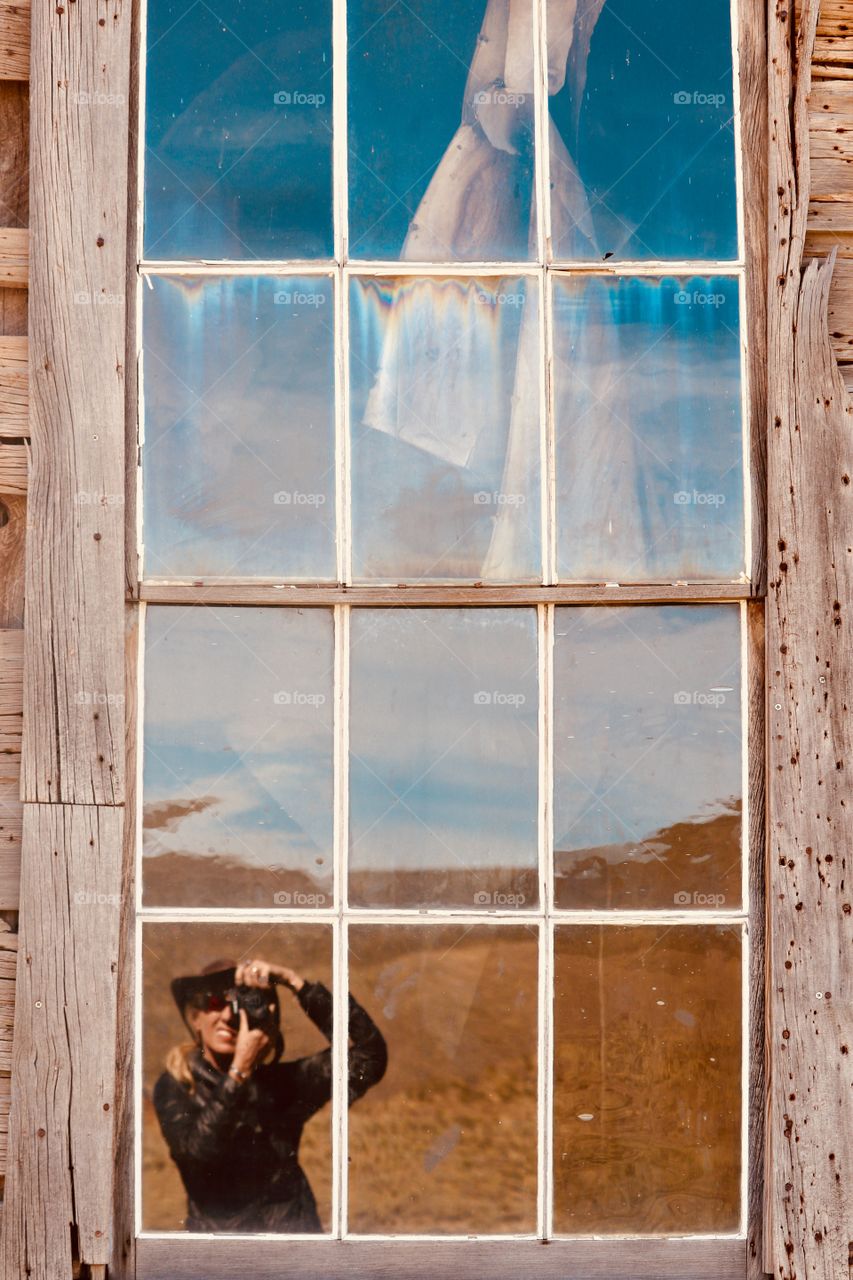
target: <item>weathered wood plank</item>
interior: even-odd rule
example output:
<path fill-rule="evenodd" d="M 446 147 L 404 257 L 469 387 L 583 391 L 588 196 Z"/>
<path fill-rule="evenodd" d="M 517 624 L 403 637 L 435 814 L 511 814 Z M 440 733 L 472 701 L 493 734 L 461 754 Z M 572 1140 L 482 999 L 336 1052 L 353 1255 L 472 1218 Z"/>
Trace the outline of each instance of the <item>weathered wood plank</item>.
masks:
<path fill-rule="evenodd" d="M 33 11 L 33 45 L 43 52 L 31 69 L 31 108 L 30 413 L 32 444 L 28 517 L 38 536 L 27 559 L 27 649 L 22 787 L 25 800 L 114 804 L 123 800 L 123 675 L 124 523 L 120 496 L 124 490 L 124 379 L 126 324 L 125 290 L 131 5 L 116 6 L 103 26 L 100 0 L 78 0 L 72 5 L 36 5 Z M 107 294 L 121 300 L 109 305 L 86 305 L 84 300 Z M 103 96 L 106 106 L 85 106 L 96 95 Z"/>
<path fill-rule="evenodd" d="M 28 404 L 29 397 L 28 342 L 27 337 L 0 337 L 0 437 L 22 438 L 29 434 Z"/>
<path fill-rule="evenodd" d="M 0 628 L 22 627 L 24 615 L 24 587 L 27 522 L 27 500 L 21 496 L 6 495 L 0 498 Z"/>
<path fill-rule="evenodd" d="M 29 268 L 29 233 L 27 229 L 3 227 L 0 230 L 0 288 L 22 288 L 27 286 Z"/>
<path fill-rule="evenodd" d="M 21 444 L 11 444 L 0 442 L 0 495 L 25 496 L 27 491 L 28 473 L 28 455 L 26 446 Z"/>
<path fill-rule="evenodd" d="M 601 1240 L 558 1241 L 546 1244 L 535 1241 L 417 1242 L 241 1240 L 232 1238 L 190 1241 L 174 1236 L 164 1239 L 141 1237 L 137 1243 L 139 1280 L 229 1280 L 242 1273 L 256 1280 L 332 1280 L 336 1277 L 356 1277 L 361 1280 L 432 1280 L 439 1276 L 452 1276 L 460 1280 L 516 1280 L 520 1277 L 554 1280 L 676 1280 L 744 1280 L 744 1240 L 632 1240 L 626 1249 L 625 1242 Z"/>
<path fill-rule="evenodd" d="M 0 225 L 7 228 L 24 228 L 28 225 L 29 169 L 29 97 L 27 84 L 0 80 Z"/>
<path fill-rule="evenodd" d="M 853 920 L 845 878 L 852 823 L 846 772 L 851 758 L 850 688 L 853 683 L 853 650 L 846 636 L 846 610 L 853 595 L 853 457 L 851 409 L 828 337 L 828 303 L 833 261 L 802 266 L 809 203 L 808 102 L 812 58 L 826 54 L 815 46 L 818 0 L 803 0 L 802 6 L 770 5 L 770 99 L 769 444 L 770 574 L 767 615 L 768 653 L 769 923 L 768 964 L 770 1073 L 767 1135 L 765 1269 L 783 1280 L 837 1280 L 848 1273 L 848 1247 L 853 1235 L 853 1109 L 848 1048 L 853 1042 Z"/>
<path fill-rule="evenodd" d="M 0 910 L 15 910 L 19 905 L 22 805 L 19 797 L 23 694 L 23 634 L 21 630 L 0 630 Z M 0 949 L 0 978 L 11 976 L 4 967 L 4 952 Z"/>
<path fill-rule="evenodd" d="M 426 587 L 416 586 L 362 587 L 315 587 L 257 583 L 161 583 L 148 581 L 140 586 L 140 599 L 150 603 L 181 604 L 229 604 L 278 606 L 327 607 L 335 602 L 364 607 L 424 607 L 454 604 L 466 607 L 547 603 L 566 604 L 656 603 L 671 600 L 725 602 L 752 598 L 754 591 L 750 584 L 678 584 L 606 585 L 596 584 L 549 587 Z"/>
<path fill-rule="evenodd" d="M 123 811 L 116 807 L 25 805 L 21 924 L 12 1063 L 12 1096 L 6 1193 L 0 1223 L 0 1272 L 6 1280 L 60 1280 L 71 1275 L 71 1221 L 76 1224 L 81 1260 L 102 1265 L 108 1261 L 111 1244 L 116 1029 Z M 0 1067 L 2 1071 L 2 1007 L 0 1003 Z"/>
<path fill-rule="evenodd" d="M 0 80 L 13 81 L 27 81 L 29 77 L 30 53 L 30 0 L 0 0 Z"/>

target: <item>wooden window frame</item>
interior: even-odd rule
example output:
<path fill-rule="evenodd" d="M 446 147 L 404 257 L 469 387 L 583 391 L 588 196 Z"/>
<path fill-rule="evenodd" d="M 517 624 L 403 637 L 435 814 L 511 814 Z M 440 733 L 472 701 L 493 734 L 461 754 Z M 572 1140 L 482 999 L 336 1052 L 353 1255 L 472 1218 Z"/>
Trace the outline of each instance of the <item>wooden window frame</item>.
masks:
<path fill-rule="evenodd" d="M 138 584 L 136 566 L 136 315 L 126 304 L 74 312 L 75 286 L 132 298 L 135 284 L 136 150 L 133 141 L 141 35 L 139 4 L 108 9 L 94 0 L 33 9 L 33 196 L 30 346 L 32 457 L 27 595 L 22 916 L 10 1147 L 23 1153 L 9 1170 L 0 1252 L 9 1275 L 70 1276 L 69 1221 L 75 1222 L 79 1252 L 94 1275 L 155 1277 L 228 1276 L 250 1260 L 252 1276 L 329 1276 L 340 1266 L 358 1274 L 426 1277 L 451 1268 L 470 1278 L 531 1274 L 611 1277 L 622 1267 L 634 1277 L 756 1277 L 805 1263 L 806 1237 L 799 1228 L 796 1192 L 808 1189 L 801 1156 L 832 1128 L 832 1108 L 815 1120 L 797 1159 L 780 1135 L 789 1136 L 784 1072 L 771 1072 L 771 1127 L 780 1118 L 764 1180 L 764 978 L 765 774 L 789 841 L 802 833 L 789 778 L 779 779 L 796 733 L 789 718 L 808 681 L 784 648 L 795 618 L 807 623 L 816 599 L 776 555 L 808 496 L 823 496 L 830 479 L 816 457 L 814 473 L 787 461 L 815 381 L 796 363 L 822 350 L 828 269 L 799 280 L 808 187 L 803 72 L 814 43 L 817 2 L 805 0 L 795 14 L 750 0 L 738 5 L 745 233 L 752 496 L 752 581 L 746 584 L 452 588 L 333 587 L 213 583 Z M 588 604 L 743 600 L 748 618 L 751 935 L 750 1031 L 751 1059 L 748 1231 L 745 1239 L 521 1242 L 419 1242 L 134 1240 L 132 1175 L 133 876 L 135 863 L 137 620 L 140 603 L 286 603 L 290 605 Z M 773 1058 L 790 1049 L 782 991 L 788 934 L 801 939 L 803 919 L 820 920 L 819 903 L 802 888 L 779 904 L 777 889 L 791 886 L 771 855 L 767 867 L 770 902 L 770 1042 Z M 76 110 L 70 94 L 93 77 L 118 102 L 112 114 Z M 96 920 L 73 911 L 74 893 L 115 893 L 122 910 Z M 107 694 L 124 689 L 126 715 L 97 715 L 74 699 L 88 688 Z M 764 677 L 767 506 L 771 530 L 778 535 L 766 622 L 773 669 Z M 809 547 L 827 567 L 851 535 L 848 515 L 833 528 L 830 543 Z M 74 507 L 75 493 L 121 494 L 127 482 L 126 523 L 115 506 Z M 829 610 L 836 590 L 828 568 L 816 602 Z M 56 216 L 57 192 L 74 193 L 66 220 Z M 765 754 L 764 718 L 768 688 L 772 729 Z M 35 1057 L 32 1048 L 59 1040 L 60 1049 Z M 828 1203 L 839 1194 L 822 1172 Z M 808 328 L 797 309 L 812 300 Z M 829 367 L 817 371 L 836 388 Z"/>

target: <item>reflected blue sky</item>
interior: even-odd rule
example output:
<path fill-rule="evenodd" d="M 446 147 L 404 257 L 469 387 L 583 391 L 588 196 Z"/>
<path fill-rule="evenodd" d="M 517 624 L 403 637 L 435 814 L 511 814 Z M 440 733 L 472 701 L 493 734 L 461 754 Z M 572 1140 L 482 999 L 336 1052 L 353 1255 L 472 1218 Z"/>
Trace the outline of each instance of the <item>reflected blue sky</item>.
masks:
<path fill-rule="evenodd" d="M 599 862 L 640 864 L 640 871 L 630 871 L 631 897 L 620 884 L 617 902 L 607 898 L 609 876 L 592 859 L 584 875 L 601 881 L 599 906 L 673 906 L 676 893 L 726 894 L 725 906 L 734 907 L 733 892 L 739 897 L 740 822 L 720 823 L 721 837 L 704 842 L 684 832 L 680 843 L 652 837 L 675 824 L 698 824 L 738 810 L 742 795 L 742 767 L 740 610 L 738 605 L 558 608 L 554 654 L 555 719 L 554 734 L 554 845 L 559 875 L 566 876 L 564 891 L 557 891 L 562 906 L 590 904 L 576 899 L 586 891 L 581 878 L 573 890 L 574 861 L 565 852 L 595 850 Z"/>
<path fill-rule="evenodd" d="M 145 568 L 147 576 L 192 575 L 246 575 L 319 579 L 335 579 L 334 356 L 334 291 L 328 277 L 149 277 L 143 296 L 145 442 L 143 447 Z"/>
<path fill-rule="evenodd" d="M 609 279 L 554 277 L 555 419 L 558 501 L 558 562 L 560 578 L 615 581 L 737 579 L 745 563 L 741 379 L 738 280 L 728 277 L 649 280 L 638 278 Z"/>
<path fill-rule="evenodd" d="M 145 256 L 152 259 L 313 258 L 332 256 L 332 125 L 331 0 L 291 0 L 286 6 L 271 0 L 232 0 L 225 6 L 203 0 L 149 0 L 146 90 Z"/>
<path fill-rule="evenodd" d="M 332 782 L 333 659 L 332 618 L 330 610 L 171 608 L 150 606 L 146 615 L 144 782 L 144 894 L 147 904 L 276 906 L 278 893 L 317 892 L 332 894 L 333 787 Z"/>
<path fill-rule="evenodd" d="M 541 352 L 537 281 L 518 279 L 351 279 L 350 340 L 354 579 L 403 579 L 536 580 L 541 577 L 540 522 L 540 404 Z"/>

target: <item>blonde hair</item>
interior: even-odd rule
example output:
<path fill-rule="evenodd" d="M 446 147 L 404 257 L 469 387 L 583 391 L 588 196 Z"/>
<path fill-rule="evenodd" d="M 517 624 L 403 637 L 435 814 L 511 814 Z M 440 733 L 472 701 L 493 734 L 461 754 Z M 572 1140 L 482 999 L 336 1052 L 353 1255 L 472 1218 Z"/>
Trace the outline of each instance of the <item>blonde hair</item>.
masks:
<path fill-rule="evenodd" d="M 172 1047 L 166 1056 L 165 1065 L 166 1069 L 171 1076 L 187 1089 L 190 1094 L 195 1093 L 195 1083 L 189 1063 L 192 1055 L 198 1050 L 197 1042 L 185 1042 Z"/>

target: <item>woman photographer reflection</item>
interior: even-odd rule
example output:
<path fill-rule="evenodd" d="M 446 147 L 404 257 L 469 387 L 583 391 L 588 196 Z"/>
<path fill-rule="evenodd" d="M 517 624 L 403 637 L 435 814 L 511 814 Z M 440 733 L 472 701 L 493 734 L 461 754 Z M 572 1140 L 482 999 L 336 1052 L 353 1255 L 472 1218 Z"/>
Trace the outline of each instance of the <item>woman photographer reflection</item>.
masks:
<path fill-rule="evenodd" d="M 322 1230 L 312 1189 L 297 1157 L 304 1124 L 332 1098 L 332 1061 L 330 1049 L 293 1061 L 281 1062 L 284 1044 L 277 987 L 287 987 L 311 1020 L 330 1042 L 332 1034 L 332 995 L 324 985 L 307 981 L 290 969 L 256 958 L 237 965 L 223 959 L 205 967 L 200 974 L 174 979 L 170 988 L 194 1042 L 172 1048 L 152 1096 L 163 1134 L 188 1195 L 187 1229 L 192 1231 L 316 1233 Z M 350 1105 L 381 1079 L 388 1063 L 385 1041 L 368 1014 L 349 996 L 349 1101 Z"/>

